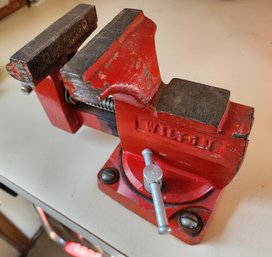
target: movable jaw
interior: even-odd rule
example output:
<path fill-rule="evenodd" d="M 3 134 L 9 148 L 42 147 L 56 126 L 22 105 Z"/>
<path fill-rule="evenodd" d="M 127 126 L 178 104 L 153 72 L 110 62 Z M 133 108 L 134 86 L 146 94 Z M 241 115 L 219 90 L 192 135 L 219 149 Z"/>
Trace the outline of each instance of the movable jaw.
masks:
<path fill-rule="evenodd" d="M 41 81 L 46 77 L 62 67 L 77 50 L 79 47 L 96 28 L 97 26 L 97 18 L 95 6 L 83 4 L 80 4 L 58 20 L 18 51 L 10 57 L 10 62 L 6 67 L 9 74 L 16 79 L 26 83 L 31 83 L 35 85 Z"/>
<path fill-rule="evenodd" d="M 30 94 L 34 89 L 49 119 L 53 125 L 69 132 L 74 133 L 82 126 L 83 122 L 81 116 L 77 115 L 72 105 L 67 101 L 66 92 L 62 81 L 60 77 L 60 69 L 77 51 L 80 46 L 97 27 L 97 18 L 95 6 L 84 4 L 80 4 L 74 8 L 54 23 L 32 40 L 10 57 L 10 62 L 6 66 L 8 73 L 13 77 L 21 82 L 21 90 L 26 94 Z"/>
<path fill-rule="evenodd" d="M 233 178 L 237 172 L 244 157 L 253 120 L 253 108 L 229 101 L 230 91 L 180 79 L 174 79 L 167 85 L 162 82 L 158 66 L 154 41 L 156 25 L 139 10 L 124 9 L 76 54 L 77 48 L 96 27 L 96 15 L 94 6 L 80 5 L 74 9 L 46 30 L 32 42 L 13 55 L 7 67 L 10 74 L 35 90 L 52 124 L 74 134 L 83 124 L 120 137 L 120 143 L 98 174 L 98 186 L 105 193 L 143 218 L 157 225 L 160 234 L 170 233 L 189 244 L 197 244 L 202 237 L 221 191 Z M 46 41 L 46 47 L 38 42 L 43 38 L 49 38 L 50 34 L 56 34 L 55 40 Z M 34 60 L 42 63 L 38 70 L 32 69 Z M 60 25 L 64 21 L 70 24 L 63 29 Z M 62 42 L 55 50 L 56 42 Z M 66 39 L 68 44 L 62 44 Z M 48 57 L 48 63 L 43 61 Z"/>

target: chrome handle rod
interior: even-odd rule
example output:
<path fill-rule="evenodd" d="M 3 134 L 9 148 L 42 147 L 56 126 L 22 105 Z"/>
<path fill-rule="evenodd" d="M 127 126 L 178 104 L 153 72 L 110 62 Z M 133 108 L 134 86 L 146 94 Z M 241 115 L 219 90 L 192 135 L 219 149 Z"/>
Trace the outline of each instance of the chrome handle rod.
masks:
<path fill-rule="evenodd" d="M 165 208 L 162 197 L 161 190 L 162 183 L 163 177 L 163 173 L 161 169 L 158 165 L 154 164 L 152 156 L 152 151 L 149 149 L 145 149 L 141 152 L 144 158 L 146 167 L 145 167 L 143 171 L 144 177 L 144 186 L 147 192 L 151 193 L 155 210 L 158 227 L 158 233 L 161 234 L 167 234 L 172 232 L 170 227 L 169 227 L 167 218 Z"/>

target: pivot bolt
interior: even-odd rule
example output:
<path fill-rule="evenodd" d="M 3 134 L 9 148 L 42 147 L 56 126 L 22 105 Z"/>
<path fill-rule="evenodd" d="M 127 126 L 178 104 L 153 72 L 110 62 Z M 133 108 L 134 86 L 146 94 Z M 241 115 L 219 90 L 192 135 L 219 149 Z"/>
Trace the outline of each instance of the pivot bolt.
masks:
<path fill-rule="evenodd" d="M 193 212 L 191 212 L 187 211 L 189 212 L 184 212 L 181 214 L 179 219 L 181 228 L 187 233 L 192 235 L 196 234 L 202 229 L 203 225 L 201 218 L 196 214 Z"/>
<path fill-rule="evenodd" d="M 104 168 L 100 174 L 100 177 L 99 178 L 103 183 L 108 184 L 112 184 L 118 181 L 119 177 L 119 173 L 117 169 L 111 168 L 105 168 L 105 170 Z"/>

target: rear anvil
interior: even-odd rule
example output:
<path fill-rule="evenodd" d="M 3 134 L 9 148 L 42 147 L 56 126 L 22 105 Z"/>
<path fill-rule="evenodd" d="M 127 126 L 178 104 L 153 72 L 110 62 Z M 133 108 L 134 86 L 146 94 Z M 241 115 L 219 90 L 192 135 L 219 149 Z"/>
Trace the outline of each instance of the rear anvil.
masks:
<path fill-rule="evenodd" d="M 77 53 L 77 49 L 95 28 L 97 21 L 95 7 L 88 5 L 79 5 L 72 10 L 11 57 L 7 69 L 12 76 L 23 82 L 22 89 L 27 92 L 34 89 L 51 122 L 56 126 L 74 134 L 82 125 L 92 127 L 113 135 L 120 137 L 120 142 L 98 175 L 98 186 L 105 193 L 143 218 L 159 226 L 159 233 L 169 233 L 190 244 L 195 244 L 200 241 L 220 193 L 236 174 L 244 157 L 253 120 L 253 108 L 229 101 L 230 91 L 180 79 L 174 79 L 167 85 L 162 82 L 157 61 L 154 40 L 156 25 L 139 10 L 125 9 L 121 12 Z"/>

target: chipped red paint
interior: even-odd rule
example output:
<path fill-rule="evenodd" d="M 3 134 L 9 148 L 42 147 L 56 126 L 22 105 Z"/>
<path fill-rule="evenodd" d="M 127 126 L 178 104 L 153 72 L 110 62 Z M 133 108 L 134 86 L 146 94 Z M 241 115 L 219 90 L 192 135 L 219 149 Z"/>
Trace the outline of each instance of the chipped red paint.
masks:
<path fill-rule="evenodd" d="M 214 209 L 216 202 L 220 196 L 221 190 L 214 189 L 212 190 L 208 190 L 204 188 L 200 188 L 208 193 L 194 201 L 185 201 L 189 199 L 184 198 L 184 201 L 169 203 L 171 204 L 166 204 L 166 213 L 169 224 L 172 230 L 172 235 L 189 244 L 197 244 L 201 239 L 206 229 L 206 226 Z M 99 180 L 101 171 L 98 175 L 98 185 L 101 190 L 112 198 L 144 219 L 150 222 L 156 226 L 157 223 L 154 211 L 154 207 L 149 194 L 148 196 L 141 193 L 135 193 L 134 189 L 132 189 L 131 185 L 127 180 L 127 172 L 123 167 L 125 163 L 124 159 L 122 164 L 120 162 L 120 155 L 121 145 L 120 143 L 102 169 L 108 167 L 113 167 L 119 170 L 121 174 L 119 181 L 110 185 L 104 184 Z M 178 218 L 180 213 L 185 210 L 188 211 L 193 211 L 200 216 L 204 225 L 202 232 L 194 236 L 189 235 L 180 229 Z M 169 190 L 168 187 L 169 183 L 165 182 L 167 186 L 166 192 L 163 194 L 165 203 L 165 197 Z M 190 188 L 195 186 L 192 183 L 191 186 L 187 187 L 188 193 Z M 179 197 L 186 196 L 180 192 Z M 141 160 L 140 164 L 142 168 L 144 163 Z M 178 176 L 172 178 L 177 178 Z"/>
<path fill-rule="evenodd" d="M 149 102 L 157 91 L 161 82 L 161 78 L 157 61 L 154 40 L 154 36 L 156 29 L 156 25 L 149 19 L 143 15 L 142 11 L 123 32 L 119 38 L 110 46 L 104 54 L 100 56 L 98 60 L 86 70 L 82 76 L 82 80 L 93 89 L 101 90 L 101 100 L 117 92 L 121 92 L 138 98 L 145 103 Z M 69 91 L 70 95 L 80 100 L 82 94 L 82 90 L 78 92 L 71 80 L 63 76 L 66 87 Z"/>
<path fill-rule="evenodd" d="M 243 134 L 248 134 L 250 130 L 251 122 L 250 116 L 253 112 L 253 108 L 231 103 L 230 112 L 224 126 L 224 131 L 211 133 L 200 128 L 195 121 L 195 126 L 191 127 L 191 122 L 186 119 L 165 113 L 158 112 L 156 108 L 148 106 L 138 107 L 119 100 L 115 97 L 115 105 L 117 125 L 122 146 L 124 152 L 134 153 L 138 156 L 139 162 L 142 158 L 141 151 L 146 148 L 152 149 L 156 156 L 163 162 L 170 163 L 174 171 L 176 167 L 180 171 L 185 171 L 205 179 L 216 188 L 221 189 L 232 179 L 243 157 L 246 145 L 246 140 L 242 138 L 235 138 L 235 132 L 243 130 Z M 166 128 L 180 132 L 180 138 L 174 138 L 168 134 Z M 157 132 L 150 131 L 149 121 L 157 125 Z M 134 174 L 138 174 L 135 170 L 142 174 L 142 169 L 131 165 Z M 184 163 L 189 163 L 190 167 L 184 165 Z M 167 154 L 166 158 L 162 153 Z"/>
<path fill-rule="evenodd" d="M 144 162 L 140 152 L 147 147 L 154 152 L 154 161 L 163 169 L 164 179 L 162 190 L 163 200 L 166 206 L 166 213 L 173 235 L 190 244 L 196 244 L 201 240 L 218 198 L 222 190 L 233 178 L 237 172 L 243 160 L 248 143 L 247 139 L 250 132 L 253 120 L 253 108 L 231 102 L 228 97 L 228 93 L 219 89 L 211 89 L 204 85 L 176 79 L 168 85 L 162 83 L 157 61 L 154 42 L 155 24 L 144 16 L 143 12 L 133 10 L 133 15 L 137 14 L 120 35 L 98 59 L 81 74 L 72 73 L 79 67 L 70 67 L 71 63 L 79 63 L 77 57 L 80 53 L 76 54 L 63 68 L 60 75 L 59 66 L 51 74 L 36 85 L 35 90 L 52 124 L 69 132 L 75 133 L 82 125 L 88 126 L 110 134 L 117 135 L 117 129 L 120 139 L 120 143 L 104 166 L 115 168 L 120 172 L 120 180 L 113 184 L 104 184 L 98 178 L 98 185 L 101 190 L 120 203 L 151 223 L 156 224 L 156 217 L 150 195 L 144 188 L 143 179 Z M 215 125 L 209 122 L 201 121 L 199 117 L 186 118 L 182 115 L 173 113 L 179 106 L 172 105 L 172 112 L 163 111 L 164 105 L 159 101 L 170 87 L 177 86 L 184 87 L 184 82 L 192 86 L 192 92 L 194 87 L 203 87 L 208 90 L 214 90 L 225 97 L 219 107 L 223 108 L 220 118 Z M 201 231 L 193 235 L 189 234 L 182 230 L 179 221 L 180 214 L 185 210 L 194 212 L 202 219 L 203 227 Z M 88 106 L 90 97 L 95 100 L 107 98 L 109 94 L 113 96 L 115 104 L 115 115 L 98 111 Z M 66 102 L 64 96 L 65 86 L 69 93 L 82 103 L 72 105 Z M 168 101 L 183 99 L 178 93 L 183 90 L 177 90 L 174 97 Z M 193 102 L 197 105 L 200 100 L 194 97 Z M 211 116 L 216 112 L 217 106 L 210 112 Z M 87 52 L 85 52 L 85 61 L 89 61 Z M 17 73 L 13 72 L 14 76 L 19 77 Z M 189 110 L 187 115 L 192 115 Z"/>

